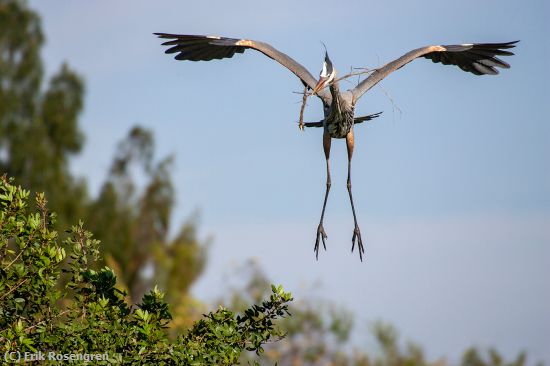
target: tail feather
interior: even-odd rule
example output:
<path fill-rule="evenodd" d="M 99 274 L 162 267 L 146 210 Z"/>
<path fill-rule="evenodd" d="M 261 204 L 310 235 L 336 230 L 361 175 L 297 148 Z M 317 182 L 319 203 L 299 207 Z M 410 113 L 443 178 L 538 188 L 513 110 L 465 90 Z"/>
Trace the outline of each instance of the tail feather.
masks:
<path fill-rule="evenodd" d="M 323 120 L 316 122 L 304 122 L 304 126 L 307 127 L 323 127 Z"/>
<path fill-rule="evenodd" d="M 358 117 L 354 118 L 354 124 L 358 124 L 363 122 L 365 121 L 369 121 L 380 116 L 383 112 L 380 112 L 376 113 L 360 117 Z M 323 127 L 323 120 L 315 122 L 305 122 L 304 125 L 306 127 Z"/>
<path fill-rule="evenodd" d="M 365 121 L 369 121 L 380 116 L 383 112 L 379 112 L 377 113 L 365 116 L 359 117 L 354 118 L 354 124 L 356 124 L 361 123 Z"/>

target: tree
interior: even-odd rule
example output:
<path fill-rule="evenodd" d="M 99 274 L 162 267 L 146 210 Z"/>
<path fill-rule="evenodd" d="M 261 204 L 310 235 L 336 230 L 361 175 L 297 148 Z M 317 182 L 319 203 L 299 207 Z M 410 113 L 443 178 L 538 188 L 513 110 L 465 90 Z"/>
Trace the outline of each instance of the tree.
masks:
<path fill-rule="evenodd" d="M 68 160 L 71 155 L 80 152 L 83 142 L 83 136 L 78 127 L 78 118 L 83 106 L 84 85 L 80 77 L 65 64 L 60 69 L 52 78 L 45 92 L 41 92 L 43 74 L 40 50 L 44 40 L 39 19 L 35 13 L 27 9 L 22 1 L 10 0 L 0 0 L 0 170 L 6 172 L 34 191 L 45 191 L 50 198 L 52 208 L 58 213 L 58 221 L 61 226 L 67 226 L 73 217 L 83 217 L 86 188 L 83 182 L 75 179 L 68 173 Z"/>
<path fill-rule="evenodd" d="M 151 132 L 136 126 L 119 145 L 107 181 L 103 186 L 98 199 L 92 204 L 88 217 L 89 225 L 105 243 L 106 263 L 115 269 L 131 296 L 132 301 L 136 302 L 156 283 L 167 290 L 167 301 L 174 305 L 174 325 L 180 329 L 186 329 L 197 315 L 195 302 L 189 294 L 190 286 L 201 274 L 205 264 L 207 243 L 201 243 L 197 240 L 196 225 L 192 220 L 184 223 L 175 237 L 171 238 L 169 234 L 174 198 L 174 192 L 170 173 L 173 157 L 167 157 L 155 163 L 154 156 L 154 140 Z M 145 186 L 140 192 L 131 175 L 132 166 L 137 164 L 146 178 Z M 147 276 L 143 270 L 148 267 L 153 269 L 153 275 Z"/>
<path fill-rule="evenodd" d="M 293 302 L 289 307 L 289 312 L 292 316 L 281 319 L 278 324 L 286 336 L 280 341 L 266 345 L 264 354 L 256 361 L 263 365 L 271 365 L 275 364 L 299 366 L 320 365 L 346 366 L 445 366 L 449 364 L 445 359 L 427 360 L 421 347 L 413 342 L 409 342 L 403 347 L 397 330 L 388 323 L 377 321 L 371 328 L 376 347 L 360 347 L 351 344 L 350 335 L 355 323 L 353 314 L 341 306 L 336 306 L 331 298 L 316 298 L 310 297 Z M 235 310 L 245 309 L 257 302 L 269 293 L 270 281 L 255 261 L 251 260 L 240 267 L 235 274 L 239 276 L 239 282 L 244 282 L 244 286 L 232 288 L 228 297 L 218 301 Z M 525 353 L 519 353 L 515 359 L 508 361 L 494 348 L 485 352 L 473 347 L 464 351 L 460 366 L 523 366 L 527 365 Z M 241 359 L 242 364 L 257 359 L 244 352 Z"/>
<path fill-rule="evenodd" d="M 33 192 L 45 192 L 50 202 L 50 206 L 57 214 L 57 229 L 61 232 L 73 222 L 83 218 L 103 243 L 104 258 L 98 266 L 107 264 L 114 269 L 133 302 L 137 302 L 157 283 L 168 290 L 167 300 L 175 305 L 174 322 L 181 328 L 188 327 L 197 316 L 196 302 L 189 294 L 189 288 L 202 272 L 206 259 L 206 245 L 197 240 L 195 221 L 185 222 L 173 238 L 169 235 L 174 196 L 170 173 L 173 158 L 168 157 L 158 162 L 154 160 L 154 139 L 151 132 L 139 127 L 133 128 L 118 147 L 106 182 L 98 198 L 90 198 L 84 181 L 73 177 L 68 166 L 69 158 L 81 152 L 84 140 L 78 121 L 83 105 L 85 87 L 82 79 L 66 64 L 52 77 L 46 90 L 41 92 L 43 73 L 40 52 L 44 39 L 39 18 L 22 0 L 0 0 L 0 171 L 14 177 Z M 142 169 L 146 180 L 144 189 L 138 189 L 130 170 L 136 166 Z M 152 269 L 151 276 L 144 272 L 146 268 Z"/>
<path fill-rule="evenodd" d="M 135 307 L 125 301 L 125 293 L 118 288 L 115 274 L 110 268 L 92 269 L 99 258 L 99 243 L 83 226 L 82 222 L 72 227 L 63 247 L 54 226 L 56 215 L 48 210 L 46 199 L 42 193 L 36 195 L 37 210 L 28 209 L 30 192 L 16 186 L 4 176 L 0 179 L 0 353 L 7 361 L 31 361 L 24 358 L 25 352 L 44 354 L 44 364 L 57 364 L 66 356 L 79 365 L 91 361 L 95 364 L 109 364 L 113 362 L 128 364 L 157 365 L 234 365 L 245 349 L 261 354 L 265 343 L 279 339 L 282 335 L 275 325 L 276 320 L 288 314 L 288 304 L 292 299 L 290 293 L 285 293 L 281 286 L 272 286 L 272 294 L 259 305 L 253 305 L 241 314 L 236 314 L 222 307 L 194 323 L 185 334 L 180 333 L 174 341 L 169 341 L 166 330 L 170 325 L 171 315 L 163 293 L 155 287 Z M 63 271 L 69 277 L 62 281 Z"/>

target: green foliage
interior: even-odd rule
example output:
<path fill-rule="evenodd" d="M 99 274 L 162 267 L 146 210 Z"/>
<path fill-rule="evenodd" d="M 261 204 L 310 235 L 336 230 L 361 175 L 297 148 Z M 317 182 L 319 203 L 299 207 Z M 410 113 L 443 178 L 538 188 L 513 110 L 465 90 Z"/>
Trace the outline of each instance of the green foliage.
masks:
<path fill-rule="evenodd" d="M 489 349 L 485 358 L 476 348 L 470 348 L 464 352 L 462 360 L 462 366 L 522 366 L 526 365 L 526 357 L 525 353 L 521 353 L 517 356 L 515 360 L 509 361 L 505 361 L 500 353 L 494 349 Z M 539 365 L 542 366 L 542 363 Z"/>
<path fill-rule="evenodd" d="M 300 365 L 310 365 L 325 364 L 330 365 L 339 360 L 349 360 L 343 349 L 347 344 L 353 324 L 353 316 L 351 312 L 324 299 L 311 299 L 294 302 L 289 309 L 293 317 L 286 317 L 278 323 L 286 335 L 280 342 L 266 346 L 266 351 L 260 361 L 262 365 L 272 365 L 277 362 L 282 365 L 291 365 L 299 362 Z M 244 288 L 233 288 L 230 297 L 224 301 L 230 307 L 236 309 L 245 309 L 253 306 L 271 291 L 270 282 L 256 261 L 249 260 L 235 272 L 243 277 L 238 282 L 246 281 Z M 242 358 L 243 362 L 249 361 L 246 354 Z"/>
<path fill-rule="evenodd" d="M 260 305 L 254 305 L 250 308 L 245 310 L 243 315 L 234 316 L 234 314 L 223 307 L 219 308 L 215 313 L 211 313 L 204 319 L 199 320 L 182 340 L 188 347 L 185 353 L 185 364 L 205 364 L 210 365 L 217 364 L 237 364 L 242 350 L 253 351 L 258 355 L 264 352 L 262 345 L 273 338 L 278 339 L 283 338 L 283 333 L 275 327 L 274 323 L 277 319 L 288 315 L 288 304 L 292 299 L 290 293 L 285 293 L 281 286 L 272 286 L 272 293 L 269 298 Z M 220 362 L 219 354 L 224 354 L 223 363 Z M 209 352 L 204 353 L 204 343 Z M 224 339 L 223 343 L 218 339 Z"/>
<path fill-rule="evenodd" d="M 237 363 L 242 352 L 246 350 L 262 354 L 264 344 L 282 338 L 283 334 L 275 325 L 277 320 L 288 315 L 288 304 L 293 298 L 280 287 L 272 286 L 272 294 L 259 305 L 252 306 L 239 315 L 222 307 L 199 320 L 184 334 L 180 334 L 175 341 L 169 340 L 167 331 L 172 317 L 162 292 L 156 287 L 144 296 L 138 306 L 132 306 L 125 301 L 126 293 L 118 289 L 114 272 L 108 266 L 97 271 L 93 268 L 99 257 L 99 241 L 94 239 L 81 222 L 70 229 L 63 248 L 54 229 L 55 214 L 48 212 L 44 194 L 36 194 L 37 211 L 28 208 L 30 192 L 15 186 L 4 175 L 0 183 L 0 354 L 14 351 L 65 354 L 108 354 L 109 360 L 98 361 L 97 365 L 111 363 L 164 365 L 231 365 Z M 50 360 L 53 365 L 59 361 Z"/>

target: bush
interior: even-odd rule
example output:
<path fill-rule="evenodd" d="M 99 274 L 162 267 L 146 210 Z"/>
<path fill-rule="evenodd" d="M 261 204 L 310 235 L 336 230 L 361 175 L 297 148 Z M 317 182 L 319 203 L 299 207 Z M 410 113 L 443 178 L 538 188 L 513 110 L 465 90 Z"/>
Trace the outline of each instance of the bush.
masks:
<path fill-rule="evenodd" d="M 238 315 L 222 307 L 199 320 L 185 333 L 170 341 L 167 334 L 171 318 L 168 304 L 163 300 L 164 294 L 156 288 L 144 295 L 140 304 L 133 306 L 126 301 L 126 293 L 116 288 L 116 277 L 109 267 L 94 271 L 93 266 L 99 259 L 99 244 L 80 222 L 68 231 L 68 237 L 61 246 L 58 234 L 53 228 L 56 214 L 48 212 L 46 199 L 43 194 L 36 194 L 36 211 L 28 208 L 29 192 L 15 185 L 4 176 L 0 180 L 0 355 L 7 361 L 39 359 L 46 363 L 57 364 L 63 357 L 79 364 L 91 361 L 95 364 L 108 364 L 112 363 L 166 365 L 172 364 L 205 365 L 229 365 L 237 363 L 242 352 L 246 350 L 261 353 L 266 342 L 280 339 L 283 335 L 274 323 L 278 319 L 288 315 L 288 305 L 293 298 L 280 287 L 272 286 L 272 294 L 260 305 L 254 305 Z"/>

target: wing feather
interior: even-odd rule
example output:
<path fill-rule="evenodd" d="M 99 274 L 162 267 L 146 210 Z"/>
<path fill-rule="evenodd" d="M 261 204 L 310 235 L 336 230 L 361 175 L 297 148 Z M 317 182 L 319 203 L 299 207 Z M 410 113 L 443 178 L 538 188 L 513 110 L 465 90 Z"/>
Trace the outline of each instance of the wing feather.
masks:
<path fill-rule="evenodd" d="M 198 35 L 183 35 L 163 33 L 154 33 L 160 38 L 168 40 L 162 43 L 162 45 L 171 47 L 164 52 L 170 54 L 176 54 L 174 58 L 178 60 L 199 61 L 209 61 L 215 59 L 231 58 L 236 53 L 242 53 L 247 49 L 253 49 L 260 52 L 284 66 L 298 77 L 306 87 L 313 89 L 318 82 L 307 69 L 289 56 L 279 51 L 267 43 L 244 39 Z M 325 103 L 330 104 L 331 95 L 326 91 L 321 91 L 318 95 Z"/>
<path fill-rule="evenodd" d="M 513 42 L 499 43 L 486 43 L 454 45 L 429 46 L 420 48 L 409 52 L 397 59 L 377 69 L 356 87 L 352 91 L 355 102 L 358 99 L 366 92 L 391 73 L 395 71 L 417 58 L 422 57 L 432 60 L 435 63 L 441 63 L 445 65 L 455 65 L 464 71 L 472 73 L 476 75 L 494 75 L 498 74 L 498 68 L 510 68 L 509 64 L 501 60 L 497 56 L 510 56 L 514 54 L 507 50 L 513 48 L 518 41 Z"/>

